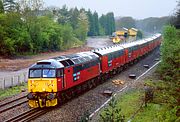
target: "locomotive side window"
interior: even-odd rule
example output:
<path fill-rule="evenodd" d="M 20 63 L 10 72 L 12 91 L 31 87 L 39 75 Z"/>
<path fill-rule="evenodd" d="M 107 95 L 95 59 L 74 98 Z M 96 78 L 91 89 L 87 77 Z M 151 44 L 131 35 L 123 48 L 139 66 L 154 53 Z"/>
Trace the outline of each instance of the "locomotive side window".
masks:
<path fill-rule="evenodd" d="M 73 71 L 73 73 L 76 73 L 82 70 L 82 65 L 77 65 L 79 66 L 74 66 Z"/>

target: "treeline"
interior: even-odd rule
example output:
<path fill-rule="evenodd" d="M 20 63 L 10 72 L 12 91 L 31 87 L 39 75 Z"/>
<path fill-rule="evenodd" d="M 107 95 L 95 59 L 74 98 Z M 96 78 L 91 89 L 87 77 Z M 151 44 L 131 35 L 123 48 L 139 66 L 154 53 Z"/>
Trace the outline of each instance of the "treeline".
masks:
<path fill-rule="evenodd" d="M 92 13 L 89 9 L 87 13 L 89 20 L 89 29 L 88 36 L 92 36 L 107 35 L 111 35 L 115 30 L 115 23 L 114 14 L 111 12 L 107 13 L 106 15 L 102 15 L 99 19 L 98 14 L 97 12 Z"/>
<path fill-rule="evenodd" d="M 163 30 L 163 26 L 168 25 L 170 22 L 170 18 L 169 16 L 165 16 L 163 17 L 151 17 L 144 19 L 140 20 L 136 20 L 136 27 L 147 32 L 153 33 L 162 32 Z"/>
<path fill-rule="evenodd" d="M 113 13 L 109 13 L 105 15 L 102 15 L 102 17 L 98 17 L 98 13 L 96 12 L 93 13 L 89 10 L 73 8 L 69 9 L 65 6 L 61 8 L 51 8 L 53 7 L 45 8 L 43 6 L 43 0 L 19 0 L 16 3 L 15 0 L 0 0 L 0 56 L 9 56 L 18 54 L 35 53 L 43 52 L 48 51 L 57 51 L 67 49 L 74 46 L 82 45 L 85 41 L 87 36 L 110 35 L 115 28 L 113 23 L 114 17 Z"/>
<path fill-rule="evenodd" d="M 163 26 L 169 24 L 171 19 L 171 17 L 166 16 L 164 17 L 151 17 L 139 20 L 137 20 L 131 17 L 120 17 L 116 18 L 116 26 L 117 30 L 123 27 L 128 28 L 136 28 L 140 30 L 141 30 L 146 33 L 146 31 L 149 35 L 149 33 L 153 33 L 162 32 L 163 28 Z"/>
<path fill-rule="evenodd" d="M 176 27 L 178 29 L 180 29 L 180 0 L 178 2 L 177 0 L 177 5 L 176 10 L 173 16 L 171 16 L 171 20 L 170 23 Z"/>

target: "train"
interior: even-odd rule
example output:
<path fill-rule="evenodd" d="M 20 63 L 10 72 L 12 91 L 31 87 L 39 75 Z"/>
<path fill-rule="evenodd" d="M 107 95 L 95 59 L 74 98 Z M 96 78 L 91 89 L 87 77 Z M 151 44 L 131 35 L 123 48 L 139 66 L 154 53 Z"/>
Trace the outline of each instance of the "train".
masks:
<path fill-rule="evenodd" d="M 45 60 L 41 60 L 34 64 L 29 68 L 28 79 L 28 93 L 27 97 L 29 106 L 33 108 L 39 108 L 50 107 L 55 106 L 61 104 L 65 100 L 70 99 L 74 96 L 77 96 L 82 93 L 94 87 L 103 82 L 114 75 L 121 72 L 124 68 L 140 59 L 142 57 L 147 54 L 153 50 L 161 44 L 162 38 L 161 34 L 156 34 L 148 38 L 136 41 L 129 43 L 119 44 L 89 51 L 85 52 L 81 52 L 73 54 L 68 55 L 64 55 L 57 57 Z"/>

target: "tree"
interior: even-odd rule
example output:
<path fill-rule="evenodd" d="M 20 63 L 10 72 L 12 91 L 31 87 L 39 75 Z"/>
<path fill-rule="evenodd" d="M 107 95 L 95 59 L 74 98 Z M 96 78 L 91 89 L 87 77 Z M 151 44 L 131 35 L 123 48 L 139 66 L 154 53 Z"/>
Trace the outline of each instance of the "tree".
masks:
<path fill-rule="evenodd" d="M 2 0 L 0 0 L 0 14 L 3 13 L 4 13 L 4 9 Z"/>
<path fill-rule="evenodd" d="M 136 24 L 134 19 L 131 17 L 123 17 L 116 20 L 116 26 L 117 30 L 123 28 L 124 27 L 129 29 L 130 28 L 136 28 Z"/>
<path fill-rule="evenodd" d="M 168 26 L 166 26 L 164 30 L 163 36 L 164 38 L 161 48 L 162 58 L 161 56 L 162 60 L 160 67 L 162 72 L 161 73 L 163 78 L 165 78 L 167 80 L 171 80 L 173 79 L 174 81 L 178 81 L 179 75 L 178 77 L 179 71 L 178 69 L 179 65 L 180 50 L 179 46 L 180 48 L 180 42 L 179 44 L 180 40 L 179 31 L 177 31 L 174 27 Z"/>
<path fill-rule="evenodd" d="M 83 11 L 79 14 L 78 21 L 78 25 L 77 23 L 78 28 L 76 29 L 75 30 L 76 37 L 82 41 L 85 41 L 87 34 L 89 26 L 88 19 L 87 15 L 86 15 L 85 11 Z"/>
<path fill-rule="evenodd" d="M 68 24 L 66 23 L 70 22 L 70 12 L 68 10 L 67 6 L 65 5 L 61 8 L 63 9 L 59 9 L 57 13 L 58 19 L 58 23 L 61 24 Z"/>
<path fill-rule="evenodd" d="M 95 34 L 95 27 L 93 15 L 91 11 L 90 12 L 90 8 L 87 13 L 88 16 L 89 26 L 88 36 L 94 36 Z"/>
<path fill-rule="evenodd" d="M 121 114 L 121 109 L 117 106 L 117 102 L 114 97 L 109 103 L 109 106 L 104 109 L 104 110 L 100 115 L 102 121 L 105 122 L 124 122 L 125 121 L 125 117 Z"/>
<path fill-rule="evenodd" d="M 107 13 L 106 17 L 107 15 L 107 26 L 108 24 L 107 31 L 107 35 L 111 35 L 115 30 L 115 24 L 114 15 L 112 12 L 108 13 Z"/>
<path fill-rule="evenodd" d="M 12 12 L 16 11 L 17 7 L 17 2 L 16 4 L 15 0 L 3 0 L 4 11 L 8 12 Z"/>
<path fill-rule="evenodd" d="M 94 36 L 98 36 L 99 34 L 99 22 L 98 13 L 95 11 L 93 15 L 94 22 L 93 20 L 94 28 Z"/>
<path fill-rule="evenodd" d="M 138 30 L 137 35 L 137 40 L 140 39 L 144 38 L 143 37 L 143 35 L 142 31 Z"/>
<path fill-rule="evenodd" d="M 170 18 L 171 17 L 166 16 L 168 17 L 164 16 L 166 17 L 151 17 L 141 20 L 136 20 L 136 27 L 139 29 L 143 30 L 144 32 L 148 32 L 153 33 L 162 32 L 163 26 L 169 24 Z"/>
<path fill-rule="evenodd" d="M 107 13 L 106 15 L 102 15 L 99 20 L 101 27 L 104 28 L 106 36 L 107 35 L 111 35 L 115 30 L 115 23 L 114 14 L 111 12 Z"/>
<path fill-rule="evenodd" d="M 79 28 L 77 26 L 79 14 L 79 10 L 75 7 L 75 8 L 70 10 L 70 15 L 71 13 L 70 18 L 70 23 L 73 29 Z"/>
<path fill-rule="evenodd" d="M 107 28 L 106 30 L 107 26 L 107 21 L 105 20 L 107 20 L 105 15 L 102 15 L 99 19 L 100 25 L 102 29 L 100 30 L 104 30 L 104 33 L 107 34 Z"/>
<path fill-rule="evenodd" d="M 175 18 L 172 19 L 174 19 L 173 24 L 174 26 L 175 24 L 176 28 L 180 29 L 180 0 L 179 0 L 177 5 L 177 9 L 175 14 Z"/>

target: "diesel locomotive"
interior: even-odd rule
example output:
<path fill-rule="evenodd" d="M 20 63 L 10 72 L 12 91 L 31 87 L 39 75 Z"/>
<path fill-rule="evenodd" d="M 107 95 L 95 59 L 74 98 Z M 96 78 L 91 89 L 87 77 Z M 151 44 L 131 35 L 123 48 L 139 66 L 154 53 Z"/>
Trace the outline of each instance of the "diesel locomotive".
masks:
<path fill-rule="evenodd" d="M 64 99 L 68 99 L 89 89 L 96 86 L 115 74 L 118 73 L 125 67 L 129 64 L 135 62 L 143 56 L 150 52 L 161 44 L 161 34 L 156 34 L 152 36 L 152 37 L 137 41 L 129 43 L 121 44 L 116 45 L 93 50 L 92 51 L 76 53 L 77 54 L 65 55 L 61 56 L 50 59 L 44 60 L 39 61 L 33 65 L 29 68 L 28 83 L 28 90 L 29 94 L 27 95 L 29 106 L 34 108 L 41 107 L 48 107 L 55 106 L 61 103 Z"/>

